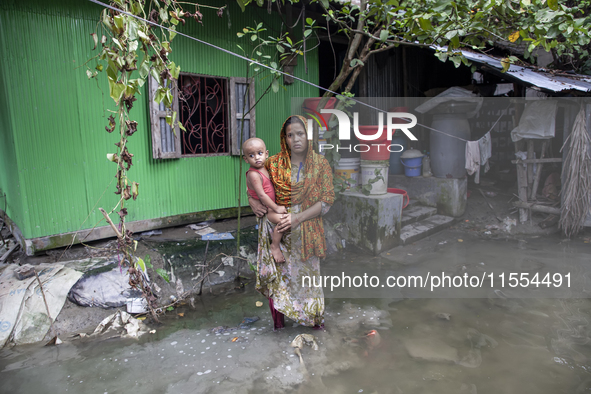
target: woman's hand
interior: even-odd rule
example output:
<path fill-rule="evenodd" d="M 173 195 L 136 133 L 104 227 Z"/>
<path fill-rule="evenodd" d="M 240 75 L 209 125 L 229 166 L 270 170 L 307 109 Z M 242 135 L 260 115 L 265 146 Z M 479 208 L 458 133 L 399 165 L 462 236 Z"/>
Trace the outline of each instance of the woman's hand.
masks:
<path fill-rule="evenodd" d="M 258 200 L 251 197 L 248 198 L 248 199 L 250 207 L 251 207 L 256 216 L 260 218 L 267 214 L 267 207 L 266 207 Z"/>
<path fill-rule="evenodd" d="M 292 224 L 292 217 L 295 215 L 289 214 L 284 214 L 282 217 L 281 221 L 277 224 L 277 228 L 280 233 L 283 233 L 288 231 L 291 230 Z"/>

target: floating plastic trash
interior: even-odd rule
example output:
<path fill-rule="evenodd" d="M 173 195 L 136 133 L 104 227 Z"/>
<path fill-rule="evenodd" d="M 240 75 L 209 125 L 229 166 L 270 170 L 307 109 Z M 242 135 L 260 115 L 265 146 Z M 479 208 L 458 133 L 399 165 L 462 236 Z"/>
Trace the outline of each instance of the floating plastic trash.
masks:
<path fill-rule="evenodd" d="M 201 239 L 206 241 L 217 240 L 223 240 L 234 239 L 234 238 L 231 233 L 214 233 L 206 234 L 201 237 Z"/>

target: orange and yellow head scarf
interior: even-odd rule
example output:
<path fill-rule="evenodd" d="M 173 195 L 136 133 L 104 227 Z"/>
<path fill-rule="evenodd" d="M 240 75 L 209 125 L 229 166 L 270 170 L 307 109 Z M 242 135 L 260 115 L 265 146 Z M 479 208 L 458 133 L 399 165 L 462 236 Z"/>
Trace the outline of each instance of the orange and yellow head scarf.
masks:
<path fill-rule="evenodd" d="M 320 201 L 332 205 L 335 199 L 333 183 L 332 170 L 326 159 L 313 150 L 311 141 L 308 142 L 308 149 L 304 166 L 305 176 L 301 181 L 292 184 L 291 171 L 291 151 L 287 143 L 286 127 L 287 119 L 281 129 L 280 139 L 281 143 L 281 152 L 267 160 L 266 165 L 275 188 L 276 198 L 276 203 L 285 206 L 291 206 L 292 202 L 296 204 L 301 204 L 301 210 L 303 211 Z M 326 245 L 322 220 L 319 216 L 302 223 L 302 257 L 304 261 L 313 256 L 325 257 Z M 301 116 L 292 116 L 287 120 L 300 121 L 303 125 L 307 132 L 307 120 Z"/>

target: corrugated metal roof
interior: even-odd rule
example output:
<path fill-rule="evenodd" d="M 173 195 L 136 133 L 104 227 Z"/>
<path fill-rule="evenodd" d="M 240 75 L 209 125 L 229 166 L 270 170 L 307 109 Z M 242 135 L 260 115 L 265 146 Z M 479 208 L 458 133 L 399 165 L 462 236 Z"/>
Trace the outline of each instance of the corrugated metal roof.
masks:
<path fill-rule="evenodd" d="M 514 65 L 511 65 L 507 72 L 502 74 L 504 78 L 521 81 L 527 84 L 535 86 L 547 91 L 558 93 L 573 90 L 587 93 L 591 92 L 591 76 L 573 74 L 566 77 L 564 73 L 559 75 L 537 69 Z M 481 64 L 485 64 L 494 68 L 501 72 L 502 68 L 501 60 L 491 56 L 486 55 L 463 50 L 462 54 L 470 61 Z M 446 51 L 448 48 L 435 47 L 435 49 Z"/>

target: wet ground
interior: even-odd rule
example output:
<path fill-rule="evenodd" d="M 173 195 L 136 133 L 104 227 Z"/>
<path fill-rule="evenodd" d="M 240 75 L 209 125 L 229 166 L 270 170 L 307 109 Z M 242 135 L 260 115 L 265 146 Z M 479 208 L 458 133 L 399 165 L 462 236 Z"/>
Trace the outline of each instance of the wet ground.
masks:
<path fill-rule="evenodd" d="M 118 393 L 134 391 L 145 393 L 271 393 L 275 392 L 382 393 L 581 393 L 591 391 L 591 300 L 586 298 L 590 244 L 580 240 L 567 241 L 558 236 L 511 236 L 471 234 L 458 230 L 449 230 L 413 245 L 395 249 L 375 258 L 353 251 L 331 257 L 324 263 L 325 273 L 345 272 L 353 275 L 362 271 L 383 278 L 387 275 L 421 275 L 443 271 L 454 275 L 523 272 L 530 274 L 571 273 L 571 288 L 561 283 L 552 294 L 530 285 L 527 289 L 493 286 L 483 287 L 477 297 L 456 289 L 449 289 L 433 298 L 409 288 L 380 290 L 379 296 L 360 288 L 345 292 L 343 298 L 326 293 L 326 332 L 291 326 L 274 333 L 267 306 L 256 308 L 255 301 L 265 301 L 250 284 L 241 289 L 204 296 L 193 308 L 186 306 L 169 313 L 155 334 L 147 334 L 140 339 L 78 340 L 51 347 L 25 346 L 2 350 L 0 354 L 0 392 L 21 393 L 39 392 Z M 319 351 L 307 346 L 302 349 L 305 370 L 290 343 L 300 333 L 314 334 L 318 337 Z M 236 329 L 245 316 L 261 318 L 247 327 Z M 220 326 L 229 327 L 217 333 L 210 330 Z M 365 336 L 373 328 L 378 335 Z"/>

